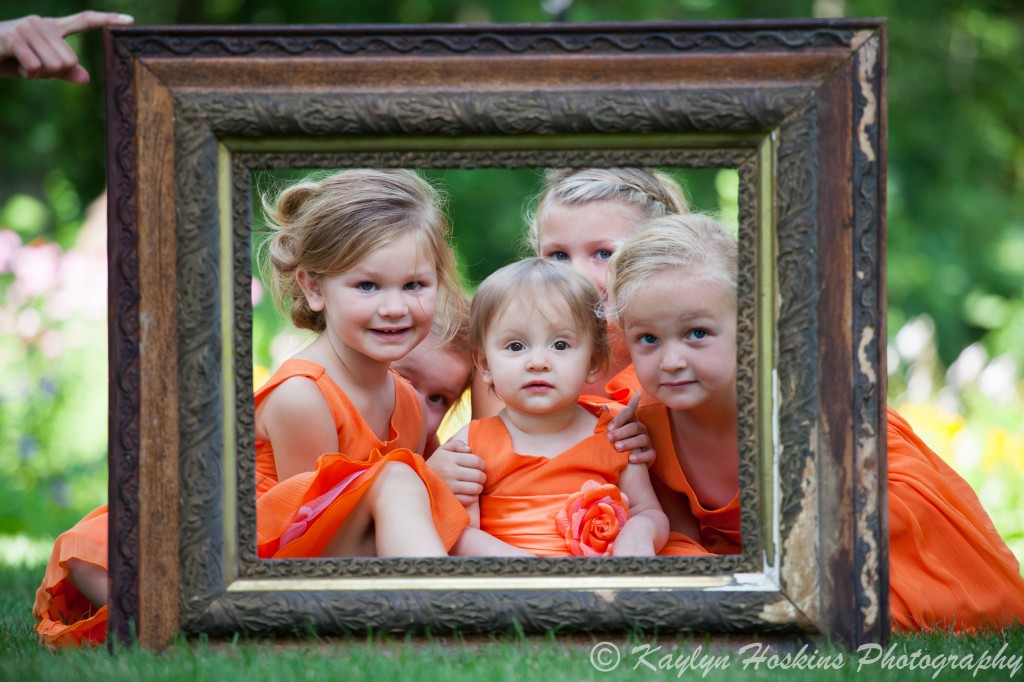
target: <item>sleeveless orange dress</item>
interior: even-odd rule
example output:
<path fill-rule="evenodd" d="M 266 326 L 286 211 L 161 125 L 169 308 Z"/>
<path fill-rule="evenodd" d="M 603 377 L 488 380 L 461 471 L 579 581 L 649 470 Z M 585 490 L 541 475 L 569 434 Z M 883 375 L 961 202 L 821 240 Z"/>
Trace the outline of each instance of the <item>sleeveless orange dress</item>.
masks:
<path fill-rule="evenodd" d="M 487 481 L 480 497 L 480 529 L 503 541 L 542 557 L 571 556 L 564 537 L 556 528 L 555 516 L 563 510 L 569 497 L 580 490 L 587 480 L 617 485 L 620 472 L 628 465 L 628 453 L 616 452 L 607 439 L 607 425 L 613 417 L 608 410 L 599 406 L 583 405 L 585 409 L 598 416 L 594 434 L 554 457 L 523 455 L 513 451 L 511 437 L 503 421 L 498 416 L 471 421 L 467 438 L 473 451 L 486 462 Z"/>
<path fill-rule="evenodd" d="M 323 367 L 308 361 L 293 359 L 285 362 L 264 386 L 255 392 L 256 408 L 283 382 L 294 377 L 305 377 L 314 381 L 328 402 L 338 432 L 338 452 L 324 454 L 318 459 L 316 470 L 296 475 L 279 482 L 271 442 L 256 441 L 257 529 L 258 555 L 262 558 L 318 557 L 366 492 L 385 462 L 403 462 L 419 475 L 429 493 L 432 518 L 445 548 L 450 549 L 469 522 L 468 514 L 446 485 L 413 450 L 418 444 L 424 424 L 419 399 L 411 384 L 393 371 L 396 399 L 387 442 L 378 439 L 340 387 L 327 375 Z"/>
<path fill-rule="evenodd" d="M 716 508 L 707 508 L 701 504 L 688 481 L 683 471 L 674 447 L 668 410 L 665 405 L 655 402 L 642 404 L 638 410 L 638 419 L 647 426 L 656 455 L 656 460 L 652 467 L 652 473 L 672 490 L 686 495 L 691 511 L 700 524 L 701 540 L 699 544 L 685 535 L 672 532 L 666 545 L 658 555 L 697 555 L 709 552 L 713 554 L 736 554 L 741 552 L 739 491 L 726 505 Z"/>
<path fill-rule="evenodd" d="M 104 642 L 107 635 L 108 607 L 95 608 L 70 582 L 67 563 L 72 557 L 108 570 L 108 505 L 102 505 L 88 514 L 74 526 L 57 538 L 41 584 L 36 593 L 32 614 L 37 620 L 36 629 L 42 643 L 51 649 L 88 643 L 97 644 Z"/>
<path fill-rule="evenodd" d="M 890 614 L 894 630 L 918 630 L 939 629 L 970 632 L 979 629 L 1005 627 L 1015 620 L 1024 623 L 1024 580 L 1021 576 L 1018 562 L 996 530 L 972 488 L 923 442 L 900 415 L 890 408 L 887 417 L 890 554 Z"/>

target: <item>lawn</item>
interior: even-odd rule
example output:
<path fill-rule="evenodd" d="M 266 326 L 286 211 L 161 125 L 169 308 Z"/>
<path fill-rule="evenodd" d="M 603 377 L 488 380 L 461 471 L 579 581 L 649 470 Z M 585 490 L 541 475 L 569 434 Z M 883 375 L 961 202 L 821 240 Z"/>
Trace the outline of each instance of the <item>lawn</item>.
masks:
<path fill-rule="evenodd" d="M 408 639 L 381 637 L 281 640 L 183 641 L 158 654 L 129 648 L 112 655 L 104 648 L 52 653 L 41 647 L 34 636 L 31 603 L 43 569 L 39 564 L 10 566 L 0 563 L 0 581 L 7 587 L 0 595 L 0 680 L 77 680 L 216 681 L 361 680 L 436 680 L 446 682 L 465 680 L 574 680 L 662 679 L 753 680 L 873 679 L 892 676 L 903 680 L 1024 679 L 1024 626 L 1003 633 L 969 637 L 935 636 L 894 637 L 886 652 L 873 647 L 852 653 L 824 642 L 811 643 L 803 650 L 759 643 L 756 635 L 714 645 L 698 637 L 660 638 L 614 635 L 483 638 Z M 619 663 L 612 672 L 604 672 L 595 666 L 608 666 L 617 659 Z"/>

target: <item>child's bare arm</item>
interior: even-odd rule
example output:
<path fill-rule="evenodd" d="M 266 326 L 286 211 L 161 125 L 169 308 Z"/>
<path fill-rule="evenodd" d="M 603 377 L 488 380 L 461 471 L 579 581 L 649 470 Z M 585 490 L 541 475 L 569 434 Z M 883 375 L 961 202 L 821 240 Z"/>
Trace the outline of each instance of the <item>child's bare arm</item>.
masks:
<path fill-rule="evenodd" d="M 661 507 L 652 485 L 647 467 L 640 464 L 630 464 L 620 473 L 619 486 L 629 499 L 630 505 L 630 519 L 621 530 L 613 546 L 613 556 L 653 556 L 666 544 L 669 530 L 669 521 Z"/>
<path fill-rule="evenodd" d="M 460 502 L 467 507 L 476 502 L 483 489 L 486 478 L 484 460 L 473 453 L 467 444 L 468 436 L 468 425 L 460 431 L 431 455 L 426 461 L 428 466 L 442 479 Z"/>
<path fill-rule="evenodd" d="M 282 481 L 299 473 L 315 470 L 317 461 L 321 455 L 338 451 L 338 435 L 333 416 L 325 398 L 313 381 L 304 377 L 294 377 L 284 382 L 269 395 L 256 414 L 258 435 L 272 442 L 278 477 Z"/>

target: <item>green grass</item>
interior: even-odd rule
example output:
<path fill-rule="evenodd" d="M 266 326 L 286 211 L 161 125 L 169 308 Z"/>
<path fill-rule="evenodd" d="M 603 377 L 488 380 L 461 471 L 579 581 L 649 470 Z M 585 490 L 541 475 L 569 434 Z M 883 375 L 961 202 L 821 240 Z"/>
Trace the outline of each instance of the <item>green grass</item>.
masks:
<path fill-rule="evenodd" d="M 881 676 L 910 680 L 933 680 L 935 668 L 887 670 L 874 663 L 858 668 L 859 659 L 868 653 L 852 654 L 827 643 L 809 644 L 805 654 L 844 659 L 840 670 L 782 670 L 765 661 L 755 666 L 752 649 L 740 654 L 740 648 L 758 641 L 756 636 L 711 645 L 701 638 L 651 639 L 618 635 L 574 637 L 415 639 L 369 637 L 272 641 L 181 641 L 159 654 L 130 648 L 111 656 L 105 647 L 51 653 L 39 645 L 34 633 L 31 604 L 43 567 L 0 565 L 0 652 L 0 680 L 78 680 L 215 681 L 368 680 L 375 682 L 415 680 L 460 681 L 584 680 L 656 679 L 763 680 L 875 679 Z M 1005 632 L 971 637 L 933 636 L 894 637 L 895 655 L 921 653 L 917 656 L 972 656 L 976 661 L 986 652 L 993 657 L 1005 644 L 1004 658 L 1024 655 L 1024 627 Z M 603 673 L 591 666 L 591 649 L 604 639 L 616 644 L 623 654 L 615 672 Z M 971 670 L 943 669 L 934 679 L 958 680 L 971 677 Z M 979 671 L 974 679 L 1011 679 L 1009 669 Z M 630 653 L 634 646 L 662 646 L 643 657 L 641 651 Z M 715 662 L 728 667 L 709 670 L 699 666 Z M 767 654 L 786 655 L 776 645 Z M 687 666 L 682 669 L 663 667 L 669 663 Z M 1012 679 L 1024 679 L 1023 667 Z"/>

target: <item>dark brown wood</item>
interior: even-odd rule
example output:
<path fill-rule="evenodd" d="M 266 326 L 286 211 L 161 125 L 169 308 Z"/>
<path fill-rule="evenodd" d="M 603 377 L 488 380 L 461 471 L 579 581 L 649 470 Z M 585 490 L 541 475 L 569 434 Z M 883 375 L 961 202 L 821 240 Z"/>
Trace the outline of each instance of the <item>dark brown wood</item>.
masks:
<path fill-rule="evenodd" d="M 888 631 L 884 437 L 884 24 L 876 20 L 568 26 L 130 27 L 108 32 L 108 141 L 110 198 L 111 508 L 111 637 L 159 648 L 176 633 L 291 632 L 311 625 L 326 633 L 376 628 L 403 631 L 612 630 L 647 629 L 826 635 L 849 645 L 884 641 Z M 743 554 L 729 557 L 610 560 L 360 559 L 261 561 L 255 557 L 249 291 L 251 170 L 259 168 L 389 166 L 421 168 L 538 167 L 562 165 L 732 167 L 740 170 L 739 397 Z"/>

